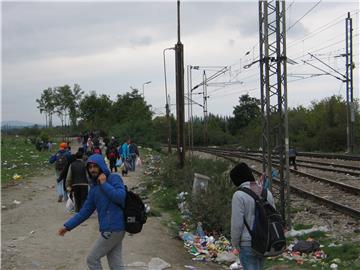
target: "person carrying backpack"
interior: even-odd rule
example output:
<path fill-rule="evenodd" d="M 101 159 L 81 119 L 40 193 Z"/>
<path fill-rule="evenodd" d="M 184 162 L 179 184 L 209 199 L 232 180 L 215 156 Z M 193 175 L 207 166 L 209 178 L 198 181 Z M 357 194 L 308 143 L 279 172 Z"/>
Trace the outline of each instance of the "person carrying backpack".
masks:
<path fill-rule="evenodd" d="M 96 209 L 98 216 L 99 228 L 100 234 L 87 258 L 87 265 L 90 270 L 94 270 L 103 269 L 101 263 L 101 258 L 106 255 L 110 269 L 125 269 L 122 257 L 122 243 L 125 233 L 125 220 L 124 213 L 126 192 L 123 182 L 119 174 L 111 174 L 107 167 L 104 158 L 98 154 L 94 154 L 89 157 L 86 168 L 91 181 L 91 186 L 86 201 L 80 211 L 61 226 L 58 230 L 58 235 L 63 236 L 68 232 L 75 228 L 90 217 Z"/>
<path fill-rule="evenodd" d="M 239 163 L 231 170 L 230 175 L 231 180 L 238 189 L 233 195 L 232 202 L 231 227 L 231 242 L 234 249 L 234 253 L 236 254 L 240 251 L 240 260 L 244 270 L 260 270 L 264 269 L 264 265 L 265 257 L 260 254 L 255 253 L 252 247 L 252 236 L 249 229 L 254 228 L 256 204 L 254 198 L 246 192 L 248 188 L 258 196 L 262 194 L 263 190 L 260 186 L 256 184 L 255 179 L 250 169 L 246 163 Z M 264 190 L 267 194 L 267 200 L 270 205 L 275 208 L 273 196 L 269 190 Z"/>
<path fill-rule="evenodd" d="M 62 202 L 65 193 L 64 188 L 64 178 L 62 177 L 62 173 L 66 168 L 69 162 L 72 153 L 67 150 L 67 143 L 64 142 L 60 144 L 60 148 L 58 152 L 50 157 L 49 162 L 50 164 L 54 164 L 55 166 L 56 186 L 56 191 L 58 195 L 58 202 Z"/>
<path fill-rule="evenodd" d="M 79 212 L 83 205 L 87 197 L 88 193 L 88 181 L 86 173 L 86 165 L 83 159 L 83 151 L 78 151 L 75 155 L 76 160 L 71 163 L 69 167 L 66 179 L 66 188 L 67 192 L 72 193 L 74 197 L 75 201 L 75 213 Z"/>

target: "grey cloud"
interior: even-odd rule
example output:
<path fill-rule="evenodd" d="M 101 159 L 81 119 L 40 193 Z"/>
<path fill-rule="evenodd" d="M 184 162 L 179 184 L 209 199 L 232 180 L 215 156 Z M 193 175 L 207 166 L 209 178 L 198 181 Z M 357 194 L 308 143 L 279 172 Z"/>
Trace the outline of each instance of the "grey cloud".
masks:
<path fill-rule="evenodd" d="M 152 42 L 152 38 L 149 36 L 143 36 L 141 37 L 140 37 L 133 39 L 130 40 L 130 43 L 135 46 L 143 46 L 150 45 Z"/>
<path fill-rule="evenodd" d="M 44 57 L 79 56 L 112 50 L 118 47 L 148 46 L 154 43 L 176 38 L 176 4 L 167 2 L 109 2 L 105 3 L 99 2 L 62 2 L 39 2 L 17 3 L 3 2 L 2 18 L 3 58 L 4 63 L 37 59 Z M 182 34 L 190 34 L 210 29 L 229 16 L 240 16 L 245 14 L 249 4 L 241 2 L 210 2 L 204 3 L 184 2 L 182 6 L 181 18 L 182 26 Z"/>

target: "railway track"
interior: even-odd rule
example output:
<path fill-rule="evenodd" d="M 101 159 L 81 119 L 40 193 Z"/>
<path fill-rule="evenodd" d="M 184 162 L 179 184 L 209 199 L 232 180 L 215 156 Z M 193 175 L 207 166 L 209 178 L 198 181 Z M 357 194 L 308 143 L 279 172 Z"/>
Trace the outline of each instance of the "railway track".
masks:
<path fill-rule="evenodd" d="M 360 176 L 360 163 L 356 166 L 341 164 L 337 164 L 333 162 L 326 162 L 315 160 L 301 158 L 297 158 L 296 161 L 297 165 L 302 167 L 309 168 L 332 172 L 341 173 L 358 177 Z M 239 153 L 245 156 L 259 157 L 259 158 L 263 155 L 260 153 L 254 152 L 256 153 L 247 152 L 247 153 L 235 150 L 216 148 L 218 150 L 236 152 L 234 153 Z M 274 160 L 274 161 L 278 160 L 278 156 L 273 156 Z M 316 166 L 319 165 L 321 166 Z"/>
<path fill-rule="evenodd" d="M 317 158 L 336 159 L 351 161 L 360 161 L 360 155 L 339 154 L 329 153 L 325 153 L 305 152 L 298 152 L 298 156 L 305 157 Z M 240 151 L 244 153 L 256 153 L 260 154 L 263 152 L 256 150 L 238 150 L 236 151 Z M 226 150 L 231 150 L 234 148 L 229 148 Z"/>
<path fill-rule="evenodd" d="M 319 204 L 324 205 L 344 214 L 349 215 L 357 219 L 360 219 L 360 188 L 355 187 L 317 176 L 293 170 L 291 170 L 290 179 L 291 180 L 290 185 L 291 191 L 296 193 L 303 197 L 305 197 L 314 201 Z M 232 161 L 233 162 L 239 162 L 233 158 L 249 159 L 257 163 L 257 168 L 253 168 L 254 173 L 261 174 L 262 160 L 256 157 L 242 154 L 238 152 L 219 149 L 201 148 L 196 148 L 195 150 L 223 157 Z M 275 178 L 274 183 L 279 185 L 279 180 Z"/>

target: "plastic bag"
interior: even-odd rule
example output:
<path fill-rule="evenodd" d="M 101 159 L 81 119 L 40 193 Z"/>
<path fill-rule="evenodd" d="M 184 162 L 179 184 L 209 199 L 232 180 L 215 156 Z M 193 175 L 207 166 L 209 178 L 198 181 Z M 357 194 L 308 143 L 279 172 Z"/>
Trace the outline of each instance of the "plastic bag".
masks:
<path fill-rule="evenodd" d="M 122 164 L 123 163 L 121 159 L 117 159 L 116 162 L 115 166 L 118 167 L 120 167 Z"/>
<path fill-rule="evenodd" d="M 141 167 L 142 166 L 142 162 L 140 158 L 138 157 L 136 160 L 136 167 Z"/>
<path fill-rule="evenodd" d="M 66 209 L 70 212 L 74 210 L 75 205 L 73 201 L 69 195 L 67 202 L 66 203 Z"/>

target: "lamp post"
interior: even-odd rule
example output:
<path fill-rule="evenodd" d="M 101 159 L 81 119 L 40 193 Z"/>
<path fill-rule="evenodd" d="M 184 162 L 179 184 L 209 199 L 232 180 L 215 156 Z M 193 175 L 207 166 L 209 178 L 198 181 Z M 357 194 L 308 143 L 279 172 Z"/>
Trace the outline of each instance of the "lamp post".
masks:
<path fill-rule="evenodd" d="M 170 155 L 171 151 L 171 123 L 170 114 L 169 101 L 167 89 L 167 83 L 166 68 L 166 64 L 165 51 L 170 50 L 175 50 L 175 48 L 173 47 L 171 48 L 165 48 L 163 51 L 164 72 L 165 84 L 165 88 L 166 106 L 166 116 L 168 124 L 168 140 L 167 138 L 168 144 L 168 152 Z"/>
<path fill-rule="evenodd" d="M 184 129 L 184 69 L 184 54 L 183 45 L 180 40 L 180 0 L 177 0 L 177 35 L 178 39 L 175 45 L 175 59 L 176 81 L 176 107 L 177 115 L 176 113 L 177 119 L 177 143 L 179 159 L 179 167 L 182 168 L 184 167 L 185 157 Z"/>
<path fill-rule="evenodd" d="M 148 81 L 142 84 L 142 93 L 144 98 L 145 98 L 144 95 L 144 87 L 146 84 L 150 84 L 151 82 L 152 81 Z"/>

